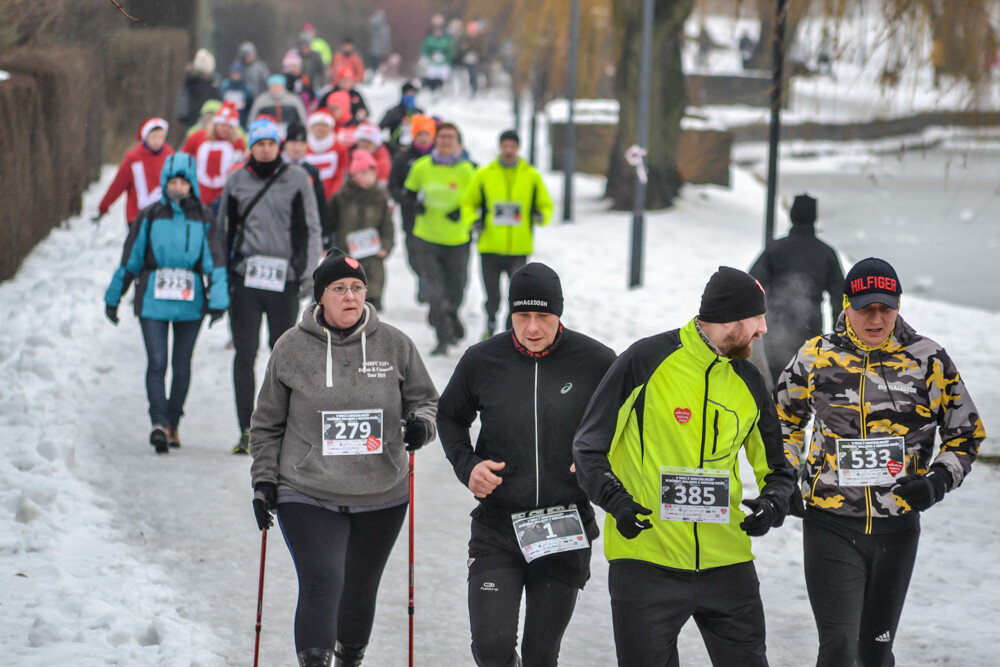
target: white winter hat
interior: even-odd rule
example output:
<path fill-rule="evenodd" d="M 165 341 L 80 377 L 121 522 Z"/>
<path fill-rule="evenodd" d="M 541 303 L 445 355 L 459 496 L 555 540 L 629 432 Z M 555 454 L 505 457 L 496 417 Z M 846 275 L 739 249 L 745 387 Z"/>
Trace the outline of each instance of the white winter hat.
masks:
<path fill-rule="evenodd" d="M 215 59 L 211 52 L 204 48 L 200 48 L 196 53 L 193 60 L 193 69 L 197 72 L 208 75 L 214 73 L 216 65 Z"/>
<path fill-rule="evenodd" d="M 379 147 L 383 143 L 382 132 L 378 126 L 370 123 L 362 123 L 356 127 L 354 135 L 355 141 L 366 140 Z"/>

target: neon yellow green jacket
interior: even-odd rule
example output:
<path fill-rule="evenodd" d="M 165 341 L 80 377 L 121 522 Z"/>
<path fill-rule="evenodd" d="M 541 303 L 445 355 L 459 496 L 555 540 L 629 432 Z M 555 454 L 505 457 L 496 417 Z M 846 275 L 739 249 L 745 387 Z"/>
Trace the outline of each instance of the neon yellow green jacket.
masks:
<path fill-rule="evenodd" d="M 477 170 L 472 182 L 466 191 L 462 203 L 463 218 L 471 224 L 479 218 L 485 224 L 479 235 L 477 247 L 479 252 L 509 256 L 531 255 L 533 248 L 533 214 L 538 213 L 541 219 L 537 224 L 546 226 L 551 220 L 553 205 L 541 176 L 536 169 L 520 157 L 515 167 L 505 167 L 497 160 Z M 520 224 L 510 225 L 495 224 L 496 204 L 516 203 L 520 211 Z"/>
<path fill-rule="evenodd" d="M 591 500 L 608 511 L 630 494 L 636 502 L 654 511 L 649 518 L 653 526 L 629 541 L 618 532 L 614 518 L 608 513 L 603 536 L 607 560 L 631 559 L 679 570 L 696 571 L 753 560 L 749 538 L 739 526 L 746 514 L 739 507 L 743 497 L 738 456 L 742 448 L 753 468 L 758 485 L 783 511 L 794 485 L 794 472 L 784 456 L 776 411 L 759 371 L 747 361 L 717 356 L 700 337 L 693 319 L 685 327 L 638 341 L 615 362 L 591 400 L 574 440 L 574 456 L 579 481 Z M 728 523 L 691 522 L 660 519 L 662 466 L 729 471 Z"/>
<path fill-rule="evenodd" d="M 448 218 L 449 214 L 460 217 L 460 208 L 463 195 L 474 174 L 475 169 L 471 162 L 465 160 L 449 165 L 434 163 L 432 155 L 425 155 L 414 162 L 404 183 L 404 188 L 417 194 L 424 208 L 424 212 L 417 215 L 413 232 L 415 236 L 430 243 L 449 246 L 461 245 L 470 241 L 470 223 L 459 217 L 455 220 Z"/>

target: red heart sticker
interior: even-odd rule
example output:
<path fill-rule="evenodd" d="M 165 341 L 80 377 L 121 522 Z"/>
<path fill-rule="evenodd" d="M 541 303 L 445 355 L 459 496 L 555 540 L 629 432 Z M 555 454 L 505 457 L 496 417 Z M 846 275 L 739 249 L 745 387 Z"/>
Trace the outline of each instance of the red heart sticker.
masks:
<path fill-rule="evenodd" d="M 370 436 L 367 438 L 366 445 L 368 451 L 375 451 L 381 448 L 381 441 L 374 436 Z"/>
<path fill-rule="evenodd" d="M 721 508 L 721 513 L 724 514 L 728 511 L 727 510 L 726 508 Z"/>
<path fill-rule="evenodd" d="M 359 262 L 351 257 L 347 256 L 344 261 L 353 269 L 357 269 L 359 266 Z"/>
<path fill-rule="evenodd" d="M 182 289 L 181 291 L 181 295 L 183 300 L 187 300 L 191 297 L 191 293 L 192 293 L 190 289 Z"/>
<path fill-rule="evenodd" d="M 887 469 L 891 476 L 895 477 L 901 472 L 903 468 L 903 464 L 899 462 L 894 460 L 890 460 L 887 464 Z"/>
<path fill-rule="evenodd" d="M 691 417 L 691 413 L 690 409 L 684 408 L 675 408 L 674 413 L 675 418 L 680 424 L 684 424 L 689 421 Z"/>
<path fill-rule="evenodd" d="M 582 541 L 583 540 L 583 536 L 581 535 L 579 536 L 577 536 L 578 541 Z"/>

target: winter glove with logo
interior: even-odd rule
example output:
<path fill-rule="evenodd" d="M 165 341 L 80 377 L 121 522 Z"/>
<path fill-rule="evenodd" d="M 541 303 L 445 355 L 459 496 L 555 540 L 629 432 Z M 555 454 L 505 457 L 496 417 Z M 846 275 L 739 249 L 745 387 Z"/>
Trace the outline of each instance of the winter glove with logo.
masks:
<path fill-rule="evenodd" d="M 897 480 L 897 485 L 893 490 L 893 494 L 905 501 L 914 511 L 924 511 L 942 499 L 949 488 L 950 473 L 943 466 L 933 465 L 925 475 L 908 475 Z"/>
<path fill-rule="evenodd" d="M 227 310 L 221 309 L 210 309 L 209 312 L 210 321 L 209 322 L 209 328 L 223 318 Z"/>
<path fill-rule="evenodd" d="M 653 511 L 636 502 L 625 493 L 610 511 L 615 520 L 618 531 L 627 539 L 634 539 L 644 530 L 652 528 L 651 522 L 647 519 L 640 519 L 638 515 L 650 515 Z"/>
<path fill-rule="evenodd" d="M 454 222 L 460 221 L 461 217 L 461 210 L 458 208 L 456 208 L 445 215 L 448 219 Z"/>
<path fill-rule="evenodd" d="M 118 311 L 118 306 L 106 305 L 105 314 L 108 320 L 113 324 L 117 326 L 119 322 L 117 311 Z"/>
<path fill-rule="evenodd" d="M 277 495 L 276 484 L 271 482 L 259 482 L 254 487 L 255 492 L 252 503 L 254 513 L 258 527 L 262 531 L 270 528 L 273 524 L 273 517 L 271 512 L 276 509 Z"/>
<path fill-rule="evenodd" d="M 779 506 L 775 499 L 765 493 L 756 498 L 744 500 L 742 504 L 748 507 L 751 511 L 741 523 L 740 526 L 748 536 L 757 537 L 765 535 L 773 527 L 780 526 L 783 522 L 785 513 Z"/>
<path fill-rule="evenodd" d="M 429 434 L 429 430 L 426 422 L 418 418 L 412 413 L 410 413 L 405 423 L 404 430 L 404 440 L 406 451 L 411 452 L 418 450 L 426 444 Z"/>

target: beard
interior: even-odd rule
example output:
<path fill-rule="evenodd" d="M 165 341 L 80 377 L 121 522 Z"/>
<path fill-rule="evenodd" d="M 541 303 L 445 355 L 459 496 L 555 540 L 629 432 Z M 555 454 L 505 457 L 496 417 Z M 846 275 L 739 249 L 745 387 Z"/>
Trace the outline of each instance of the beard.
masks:
<path fill-rule="evenodd" d="M 759 335 L 755 333 L 747 337 L 745 337 L 738 332 L 733 331 L 726 335 L 719 350 L 727 357 L 731 359 L 748 359 L 751 355 L 753 341 L 758 339 Z"/>

